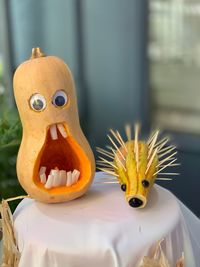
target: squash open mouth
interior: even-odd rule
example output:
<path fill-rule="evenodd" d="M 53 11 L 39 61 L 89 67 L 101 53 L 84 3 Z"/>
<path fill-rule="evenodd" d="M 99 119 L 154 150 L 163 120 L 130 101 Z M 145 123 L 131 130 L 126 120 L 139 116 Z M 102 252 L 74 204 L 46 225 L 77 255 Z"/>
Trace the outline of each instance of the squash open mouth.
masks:
<path fill-rule="evenodd" d="M 38 156 L 35 168 L 34 175 L 34 182 L 40 187 L 49 192 L 53 194 L 59 194 L 63 192 L 72 192 L 80 190 L 83 187 L 90 181 L 91 173 L 91 165 L 89 160 L 83 150 L 73 137 L 69 132 L 66 127 L 65 123 L 59 123 L 50 125 L 47 129 L 45 144 L 43 146 Z"/>

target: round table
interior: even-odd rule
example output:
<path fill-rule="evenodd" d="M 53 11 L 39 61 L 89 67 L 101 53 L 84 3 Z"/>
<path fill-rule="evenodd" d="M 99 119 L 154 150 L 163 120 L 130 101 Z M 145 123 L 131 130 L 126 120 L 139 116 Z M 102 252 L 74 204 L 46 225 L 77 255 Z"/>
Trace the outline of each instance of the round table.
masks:
<path fill-rule="evenodd" d="M 173 194 L 157 185 L 152 189 L 147 206 L 143 209 L 135 209 L 129 206 L 124 197 L 124 193 L 118 184 L 104 184 L 98 183 L 106 175 L 102 173 L 97 173 L 93 184 L 87 193 L 81 198 L 66 203 L 52 204 L 43 204 L 31 199 L 24 199 L 17 208 L 14 214 L 14 225 L 18 246 L 21 253 L 21 258 L 18 267 L 78 267 L 82 266 L 89 267 L 137 267 L 143 257 L 151 254 L 159 240 L 163 239 L 162 247 L 172 267 L 174 267 L 177 260 L 183 251 L 187 262 L 186 267 L 193 267 L 195 266 L 192 246 L 187 228 L 183 218 L 183 214 L 180 207 L 179 202 Z"/>

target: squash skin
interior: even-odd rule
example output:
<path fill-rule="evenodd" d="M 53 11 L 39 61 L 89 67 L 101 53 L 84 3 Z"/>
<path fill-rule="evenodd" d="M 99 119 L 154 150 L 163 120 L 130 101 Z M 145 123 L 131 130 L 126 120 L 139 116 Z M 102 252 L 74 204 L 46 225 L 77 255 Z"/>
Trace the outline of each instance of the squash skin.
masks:
<path fill-rule="evenodd" d="M 75 87 L 72 75 L 67 65 L 59 58 L 52 56 L 46 56 L 31 59 L 26 61 L 19 66 L 15 72 L 13 81 L 14 93 L 23 128 L 23 135 L 17 159 L 17 174 L 20 183 L 26 192 L 33 198 L 41 202 L 50 203 L 65 202 L 79 197 L 85 193 L 92 182 L 95 170 L 95 163 L 92 151 L 80 127 L 75 89 Z M 40 152 L 45 143 L 48 126 L 53 124 L 65 122 L 70 134 L 85 153 L 87 160 L 88 177 L 86 177 L 85 182 L 74 190 L 60 190 L 60 193 L 53 194 L 49 191 L 39 187 L 37 185 L 34 181 L 35 167 Z M 32 110 L 29 104 L 29 98 L 35 93 L 40 93 L 45 97 L 47 106 L 43 111 L 39 112 Z M 62 89 L 66 91 L 69 98 L 69 102 L 63 109 L 55 107 L 52 103 L 52 97 L 57 90 Z"/>

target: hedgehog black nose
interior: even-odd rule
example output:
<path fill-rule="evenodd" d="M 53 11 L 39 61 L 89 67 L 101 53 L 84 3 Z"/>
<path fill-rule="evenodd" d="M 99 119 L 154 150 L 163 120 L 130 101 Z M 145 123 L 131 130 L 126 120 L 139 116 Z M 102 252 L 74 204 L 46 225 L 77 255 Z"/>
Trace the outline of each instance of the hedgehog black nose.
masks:
<path fill-rule="evenodd" d="M 129 205 L 132 207 L 137 208 L 143 205 L 143 201 L 141 199 L 137 198 L 131 198 L 129 201 Z"/>

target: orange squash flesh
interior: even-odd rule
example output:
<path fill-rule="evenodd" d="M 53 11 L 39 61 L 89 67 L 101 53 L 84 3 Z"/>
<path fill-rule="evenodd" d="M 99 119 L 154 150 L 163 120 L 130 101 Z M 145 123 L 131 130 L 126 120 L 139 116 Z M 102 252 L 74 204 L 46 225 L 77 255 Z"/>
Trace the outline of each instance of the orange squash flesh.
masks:
<path fill-rule="evenodd" d="M 89 160 L 84 152 L 71 135 L 65 138 L 58 132 L 58 140 L 52 140 L 49 129 L 47 131 L 46 141 L 40 152 L 36 163 L 33 180 L 37 186 L 44 190 L 49 192 L 51 194 L 55 194 L 66 193 L 78 190 L 86 183 L 88 183 L 88 179 L 83 178 L 91 176 L 91 165 Z M 60 170 L 64 170 L 67 172 L 75 169 L 81 172 L 78 182 L 69 187 L 63 186 L 58 187 L 49 189 L 46 189 L 40 181 L 39 175 L 39 170 L 41 166 L 46 166 L 46 176 L 48 177 L 51 170 L 56 168 Z"/>

